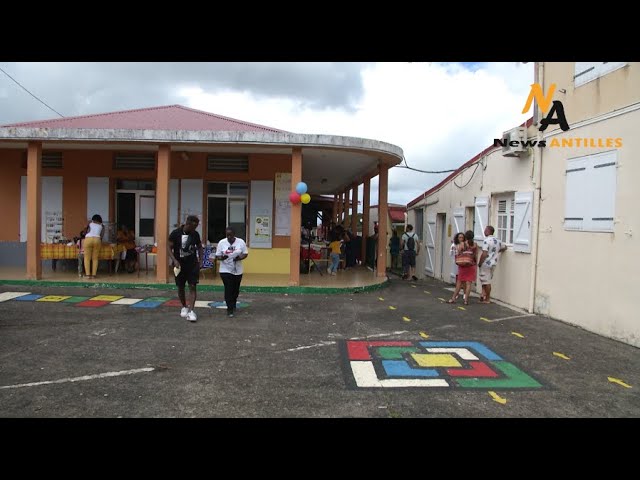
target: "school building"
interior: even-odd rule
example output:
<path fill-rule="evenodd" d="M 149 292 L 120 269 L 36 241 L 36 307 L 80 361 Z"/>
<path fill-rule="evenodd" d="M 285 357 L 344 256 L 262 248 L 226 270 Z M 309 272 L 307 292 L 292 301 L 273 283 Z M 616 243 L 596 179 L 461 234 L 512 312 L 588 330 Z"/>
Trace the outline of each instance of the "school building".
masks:
<path fill-rule="evenodd" d="M 141 261 L 150 263 L 153 281 L 160 283 L 171 281 L 167 252 L 167 235 L 192 213 L 201 219 L 199 231 L 204 241 L 214 245 L 223 237 L 226 225 L 234 227 L 237 236 L 246 240 L 251 252 L 244 265 L 246 275 L 268 276 L 277 284 L 300 285 L 300 239 L 303 205 L 290 203 L 289 195 L 302 180 L 308 185 L 308 192 L 327 216 L 339 223 L 357 210 L 358 185 L 364 184 L 363 205 L 368 213 L 370 179 L 378 174 L 380 185 L 379 202 L 381 211 L 387 208 L 388 168 L 400 163 L 403 153 L 399 147 L 376 140 L 331 135 L 297 134 L 176 105 L 166 106 L 0 126 L 0 209 L 4 227 L 0 233 L 0 278 L 54 279 L 57 274 L 48 269 L 53 245 L 63 245 L 76 236 L 94 214 L 101 214 L 108 234 L 105 242 L 114 241 L 116 228 L 124 224 L 135 231 L 137 245 L 154 245 L 153 253 Z M 380 267 L 375 274 L 359 277 L 355 283 L 369 284 L 385 280 L 385 241 L 380 244 Z"/>

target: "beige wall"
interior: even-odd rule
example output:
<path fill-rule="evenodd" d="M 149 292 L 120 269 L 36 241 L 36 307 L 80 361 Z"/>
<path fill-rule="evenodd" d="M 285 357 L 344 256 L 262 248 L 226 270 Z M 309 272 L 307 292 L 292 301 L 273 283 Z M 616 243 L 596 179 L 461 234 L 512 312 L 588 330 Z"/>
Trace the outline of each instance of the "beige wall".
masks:
<path fill-rule="evenodd" d="M 569 125 L 640 101 L 640 62 L 630 62 L 625 66 L 619 69 L 578 87 L 574 87 L 575 62 L 544 62 L 544 77 L 543 86 L 546 93 L 551 83 L 556 83 L 556 92 L 553 98 L 562 102 Z M 565 89 L 567 93 L 560 93 L 561 89 Z M 549 129 L 558 127 L 554 125 Z"/>
<path fill-rule="evenodd" d="M 474 173 L 475 165 L 468 169 L 446 184 L 441 189 L 422 200 L 409 211 L 409 223 L 416 225 L 414 207 L 425 208 L 424 219 L 424 231 L 418 233 L 421 240 L 421 249 L 417 259 L 416 272 L 421 279 L 426 276 L 426 252 L 427 219 L 442 213 L 446 214 L 446 244 L 441 246 L 441 232 L 437 230 L 435 241 L 435 266 L 436 277 L 451 283 L 452 260 L 448 253 L 455 228 L 453 217 L 453 209 L 461 207 L 474 207 L 476 196 L 491 196 L 498 193 L 521 191 L 533 191 L 532 180 L 532 155 L 521 157 L 504 157 L 499 149 L 488 154 Z M 514 251 L 510 248 L 502 254 L 494 276 L 492 287 L 492 297 L 521 308 L 527 308 L 530 290 L 531 254 Z M 497 207 L 492 200 L 489 210 L 489 224 L 496 226 Z M 443 276 L 440 276 L 440 250 L 444 246 Z M 467 186 L 458 188 L 454 183 Z M 534 135 L 534 130 L 530 130 L 529 136 Z M 449 235 L 449 225 L 451 225 L 451 235 Z M 478 282 L 477 291 L 481 290 Z"/>
<path fill-rule="evenodd" d="M 623 145 L 617 152 L 617 181 L 615 202 L 614 233 L 566 231 L 563 226 L 565 207 L 566 161 L 570 158 L 611 150 L 606 148 L 544 148 L 542 164 L 542 199 L 540 217 L 539 250 L 535 304 L 536 311 L 598 333 L 640 347 L 640 324 L 636 310 L 637 296 L 638 262 L 633 255 L 640 250 L 640 195 L 638 187 L 640 176 L 640 164 L 638 157 L 640 150 L 640 109 L 635 111 L 579 128 L 573 128 L 557 136 L 558 138 L 579 137 L 623 137 Z M 640 92 L 640 82 L 634 89 Z"/>

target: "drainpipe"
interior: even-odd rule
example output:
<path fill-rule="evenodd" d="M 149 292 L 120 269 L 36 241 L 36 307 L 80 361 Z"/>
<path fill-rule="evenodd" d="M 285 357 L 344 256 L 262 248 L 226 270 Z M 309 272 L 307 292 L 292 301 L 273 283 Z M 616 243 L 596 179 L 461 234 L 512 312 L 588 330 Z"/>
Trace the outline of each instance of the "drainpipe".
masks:
<path fill-rule="evenodd" d="M 531 264 L 530 289 L 528 310 L 529 314 L 534 312 L 537 273 L 538 251 L 539 234 L 540 228 L 539 224 L 540 216 L 541 188 L 541 174 L 542 166 L 543 148 L 534 147 L 534 187 L 532 218 L 533 222 L 532 229 Z M 544 62 L 536 62 L 536 83 L 540 84 L 544 92 Z M 534 125 L 538 126 L 540 121 L 540 112 L 537 108 L 534 112 Z M 543 140 L 543 133 L 538 129 L 537 136 L 538 143 Z"/>

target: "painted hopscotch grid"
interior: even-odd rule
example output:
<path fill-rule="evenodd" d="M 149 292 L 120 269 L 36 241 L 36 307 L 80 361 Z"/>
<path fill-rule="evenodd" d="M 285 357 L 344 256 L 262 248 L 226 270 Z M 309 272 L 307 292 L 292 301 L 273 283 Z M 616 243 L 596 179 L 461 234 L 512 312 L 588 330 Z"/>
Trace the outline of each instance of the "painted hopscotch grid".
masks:
<path fill-rule="evenodd" d="M 536 389 L 544 387 L 540 382 L 481 343 L 472 341 L 363 341 L 347 340 L 340 343 L 344 362 L 347 385 L 352 388 L 429 388 L 498 389 Z"/>
<path fill-rule="evenodd" d="M 146 298 L 127 298 L 123 296 L 117 295 L 77 296 L 65 295 L 47 295 L 33 294 L 30 292 L 4 292 L 0 294 L 0 303 L 13 300 L 20 301 L 30 301 L 72 304 L 77 307 L 85 307 L 94 308 L 103 307 L 107 305 L 121 305 L 136 308 L 142 308 L 151 309 L 161 307 L 169 307 L 178 308 L 182 306 L 178 298 L 174 298 L 154 296 Z M 195 308 L 211 308 L 226 309 L 226 304 L 224 301 L 220 302 L 213 302 L 199 300 L 195 302 Z M 238 308 L 245 308 L 249 306 L 249 303 L 240 301 L 237 305 Z"/>

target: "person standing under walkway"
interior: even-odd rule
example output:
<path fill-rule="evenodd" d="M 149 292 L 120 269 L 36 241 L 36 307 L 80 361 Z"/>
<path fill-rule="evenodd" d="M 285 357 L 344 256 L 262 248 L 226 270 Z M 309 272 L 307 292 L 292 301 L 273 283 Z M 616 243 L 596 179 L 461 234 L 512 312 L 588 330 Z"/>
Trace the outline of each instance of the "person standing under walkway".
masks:
<path fill-rule="evenodd" d="M 402 236 L 401 240 L 403 275 L 402 279 L 405 280 L 410 278 L 415 281 L 419 280 L 415 275 L 416 257 L 420 249 L 419 236 L 413 231 L 413 227 L 410 223 L 407 227 L 406 231 Z"/>
<path fill-rule="evenodd" d="M 482 245 L 482 253 L 479 262 L 479 277 L 482 287 L 482 294 L 480 303 L 487 304 L 491 303 L 490 299 L 492 278 L 501 253 L 507 249 L 507 246 L 503 244 L 500 240 L 493 235 L 495 231 L 494 227 L 489 225 L 485 228 L 484 232 L 485 238 Z"/>
<path fill-rule="evenodd" d="M 196 230 L 199 224 L 199 217 L 191 215 L 186 218 L 185 223 L 170 233 L 168 241 L 168 251 L 171 263 L 174 268 L 175 280 L 178 290 L 178 295 L 182 305 L 180 316 L 192 322 L 197 321 L 197 316 L 194 310 L 197 294 L 197 285 L 199 281 L 200 266 L 203 261 L 203 248 L 200 235 Z M 189 303 L 186 302 L 185 287 L 187 282 L 189 286 Z"/>
<path fill-rule="evenodd" d="M 476 282 L 477 272 L 478 245 L 474 241 L 474 232 L 470 230 L 465 233 L 465 240 L 461 249 L 461 251 L 456 258 L 458 266 L 458 277 L 460 282 L 465 284 L 464 287 L 464 304 L 468 306 L 472 283 Z M 459 260 L 460 258 L 464 258 L 468 259 L 468 264 L 462 264 Z"/>
<path fill-rule="evenodd" d="M 95 279 L 97 272 L 102 241 L 102 238 L 104 234 L 104 229 L 102 217 L 97 214 L 92 217 L 91 221 L 87 226 L 85 230 L 84 251 L 84 262 L 87 279 Z"/>
<path fill-rule="evenodd" d="M 216 258 L 221 260 L 219 269 L 221 278 L 224 285 L 224 294 L 227 307 L 227 315 L 232 318 L 235 313 L 243 272 L 242 260 L 246 259 L 248 255 L 248 249 L 244 240 L 235 237 L 235 233 L 232 227 L 227 227 L 225 233 L 226 237 L 219 241 L 217 245 Z"/>

